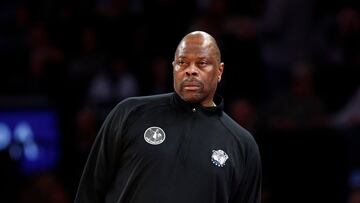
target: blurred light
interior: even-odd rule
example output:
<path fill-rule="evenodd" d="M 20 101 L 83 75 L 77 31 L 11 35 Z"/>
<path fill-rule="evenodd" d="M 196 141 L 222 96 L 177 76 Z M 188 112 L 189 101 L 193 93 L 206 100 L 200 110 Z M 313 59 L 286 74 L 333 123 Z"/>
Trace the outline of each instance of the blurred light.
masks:
<path fill-rule="evenodd" d="M 39 149 L 37 145 L 33 142 L 31 142 L 24 145 L 24 154 L 26 159 L 31 161 L 35 161 L 34 160 L 38 159 L 39 155 Z"/>
<path fill-rule="evenodd" d="M 0 150 L 2 150 L 8 147 L 10 143 L 11 139 L 11 133 L 9 128 L 6 124 L 2 123 L 0 123 Z"/>
<path fill-rule="evenodd" d="M 352 171 L 349 177 L 349 184 L 351 188 L 360 188 L 360 169 L 356 169 Z"/>
<path fill-rule="evenodd" d="M 32 130 L 30 126 L 27 122 L 19 122 L 21 123 L 17 124 L 14 130 L 14 136 L 15 140 L 22 142 L 20 143 L 25 143 L 31 141 L 33 141 L 33 134 Z"/>
<path fill-rule="evenodd" d="M 49 108 L 33 108 L 29 108 L 13 109 L 0 111 L 0 123 L 4 124 L 0 129 L 0 133 L 5 134 L 10 136 L 10 142 L 5 138 L 1 145 L 7 146 L 6 149 L 11 159 L 15 161 L 18 166 L 21 173 L 25 175 L 31 175 L 40 171 L 51 170 L 55 168 L 58 162 L 60 149 L 59 148 L 59 135 L 58 116 L 56 112 Z"/>

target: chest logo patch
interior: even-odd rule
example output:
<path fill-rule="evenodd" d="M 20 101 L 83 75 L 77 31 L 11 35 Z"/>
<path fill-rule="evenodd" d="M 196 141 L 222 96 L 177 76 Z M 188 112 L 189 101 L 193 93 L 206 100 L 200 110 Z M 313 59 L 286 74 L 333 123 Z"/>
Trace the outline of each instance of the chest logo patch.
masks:
<path fill-rule="evenodd" d="M 159 127 L 153 126 L 154 127 L 149 127 L 144 133 L 144 138 L 146 142 L 153 145 L 158 145 L 165 141 L 166 136 L 164 131 Z"/>
<path fill-rule="evenodd" d="M 219 167 L 223 167 L 225 164 L 228 158 L 228 155 L 222 150 L 212 150 L 212 153 L 211 160 L 213 164 Z"/>

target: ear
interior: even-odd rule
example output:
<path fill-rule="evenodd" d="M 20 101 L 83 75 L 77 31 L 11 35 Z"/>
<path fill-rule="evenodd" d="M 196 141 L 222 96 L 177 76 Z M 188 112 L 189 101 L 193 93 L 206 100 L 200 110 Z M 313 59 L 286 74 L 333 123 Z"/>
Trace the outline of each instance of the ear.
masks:
<path fill-rule="evenodd" d="M 217 81 L 220 82 L 221 80 L 224 69 L 224 64 L 222 61 L 219 66 L 219 71 Z"/>
<path fill-rule="evenodd" d="M 175 61 L 171 61 L 173 62 L 171 63 L 173 68 L 172 70 L 174 73 L 175 69 Z"/>

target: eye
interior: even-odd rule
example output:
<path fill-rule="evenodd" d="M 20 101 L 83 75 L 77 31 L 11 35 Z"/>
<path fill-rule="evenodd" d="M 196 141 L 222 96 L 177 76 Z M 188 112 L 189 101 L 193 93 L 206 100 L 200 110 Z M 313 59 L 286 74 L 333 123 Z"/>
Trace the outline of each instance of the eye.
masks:
<path fill-rule="evenodd" d="M 204 67 L 208 65 L 208 62 L 204 60 L 202 62 L 201 60 L 198 64 L 200 65 L 198 66 Z"/>
<path fill-rule="evenodd" d="M 183 60 L 178 60 L 177 63 L 177 65 L 182 66 L 186 65 L 186 62 Z"/>

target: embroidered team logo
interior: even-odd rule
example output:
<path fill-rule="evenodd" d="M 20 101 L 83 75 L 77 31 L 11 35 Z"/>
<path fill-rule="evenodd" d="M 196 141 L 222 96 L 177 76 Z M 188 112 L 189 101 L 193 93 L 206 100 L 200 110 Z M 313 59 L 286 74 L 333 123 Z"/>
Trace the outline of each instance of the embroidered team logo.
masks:
<path fill-rule="evenodd" d="M 222 150 L 213 150 L 212 153 L 211 159 L 212 163 L 219 167 L 223 167 L 224 166 L 227 159 L 228 159 L 228 155 Z"/>
<path fill-rule="evenodd" d="M 149 127 L 144 133 L 144 138 L 147 143 L 154 145 L 158 145 L 165 141 L 165 137 L 166 139 L 165 132 L 159 127 L 155 127 L 155 126 L 153 127 Z"/>

